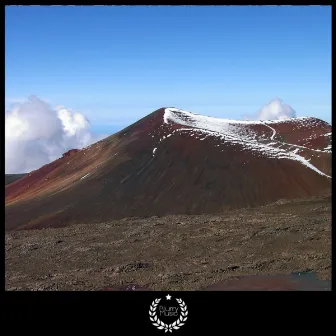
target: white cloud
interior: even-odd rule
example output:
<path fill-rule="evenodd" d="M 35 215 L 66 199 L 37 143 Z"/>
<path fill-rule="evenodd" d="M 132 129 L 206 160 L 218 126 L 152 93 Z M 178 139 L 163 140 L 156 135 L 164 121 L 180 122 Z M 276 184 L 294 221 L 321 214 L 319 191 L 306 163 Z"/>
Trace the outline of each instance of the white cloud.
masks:
<path fill-rule="evenodd" d="M 15 104 L 5 115 L 5 174 L 24 173 L 29 172 L 49 163 L 62 156 L 62 154 L 70 149 L 77 148 L 79 149 L 89 145 L 101 139 L 94 136 L 90 130 L 90 124 L 86 117 L 80 113 L 72 111 L 64 107 L 58 107 L 54 108 L 44 101 L 34 96 L 30 96 L 25 102 Z"/>
<path fill-rule="evenodd" d="M 289 105 L 283 103 L 281 99 L 277 98 L 271 101 L 267 104 L 258 112 L 257 116 L 257 120 L 278 120 L 296 117 L 296 113 L 294 109 Z"/>

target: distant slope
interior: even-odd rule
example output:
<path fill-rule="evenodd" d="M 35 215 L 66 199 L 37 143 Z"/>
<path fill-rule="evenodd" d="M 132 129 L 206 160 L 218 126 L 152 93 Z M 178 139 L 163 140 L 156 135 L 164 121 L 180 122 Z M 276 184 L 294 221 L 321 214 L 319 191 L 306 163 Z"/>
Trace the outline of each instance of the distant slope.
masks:
<path fill-rule="evenodd" d="M 61 158 L 29 174 L 22 179 L 6 187 L 6 229 L 55 227 L 79 223 L 101 223 L 113 219 L 159 215 L 217 213 L 224 212 L 228 209 L 264 205 L 278 200 L 314 196 L 327 192 L 331 186 L 331 125 L 315 118 L 298 118 L 279 121 L 239 121 L 220 119 L 197 115 L 174 108 L 161 108 L 116 134 L 81 150 L 70 151 Z"/>
<path fill-rule="evenodd" d="M 12 183 L 24 177 L 27 174 L 6 174 L 5 177 L 5 185 Z"/>

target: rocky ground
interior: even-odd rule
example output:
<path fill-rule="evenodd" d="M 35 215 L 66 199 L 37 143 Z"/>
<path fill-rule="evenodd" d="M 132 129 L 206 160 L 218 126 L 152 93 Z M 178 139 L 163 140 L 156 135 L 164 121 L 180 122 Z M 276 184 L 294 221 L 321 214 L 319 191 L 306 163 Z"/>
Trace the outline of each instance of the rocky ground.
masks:
<path fill-rule="evenodd" d="M 315 272 L 319 279 L 331 280 L 331 195 L 289 202 L 281 201 L 271 205 L 254 209 L 234 210 L 221 215 L 175 216 L 144 218 L 132 218 L 100 224 L 78 225 L 64 228 L 5 232 L 5 264 L 6 290 L 96 290 L 134 283 L 155 290 L 197 290 L 218 282 L 229 280 L 238 276 L 287 274 L 302 271 Z"/>

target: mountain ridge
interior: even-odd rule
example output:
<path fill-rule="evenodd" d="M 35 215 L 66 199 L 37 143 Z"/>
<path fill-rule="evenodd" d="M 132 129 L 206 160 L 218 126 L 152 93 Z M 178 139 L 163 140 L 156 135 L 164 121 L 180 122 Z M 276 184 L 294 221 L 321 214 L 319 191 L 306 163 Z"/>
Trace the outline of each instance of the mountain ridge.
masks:
<path fill-rule="evenodd" d="M 143 217 L 156 215 L 214 213 L 223 212 L 227 209 L 263 205 L 279 200 L 318 195 L 331 188 L 331 125 L 316 118 L 307 117 L 273 121 L 238 121 L 202 116 L 174 108 L 160 108 L 115 134 L 81 150 L 73 150 L 66 153 L 59 159 L 40 168 L 6 187 L 6 229 L 29 228 L 40 228 L 52 226 L 63 226 L 79 223 L 101 222 L 128 217 Z"/>

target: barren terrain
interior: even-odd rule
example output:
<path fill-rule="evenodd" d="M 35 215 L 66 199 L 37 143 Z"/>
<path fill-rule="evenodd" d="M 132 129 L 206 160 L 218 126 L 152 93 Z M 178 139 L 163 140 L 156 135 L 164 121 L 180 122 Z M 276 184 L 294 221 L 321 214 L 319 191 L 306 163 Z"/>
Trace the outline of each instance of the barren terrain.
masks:
<path fill-rule="evenodd" d="M 219 282 L 246 275 L 267 275 L 288 274 L 292 272 L 315 272 L 320 279 L 331 280 L 331 195 L 326 195 L 302 200 L 282 201 L 264 207 L 233 210 L 217 215 L 180 215 L 145 218 L 131 218 L 96 224 L 78 224 L 62 228 L 49 228 L 38 230 L 8 231 L 5 235 L 5 244 L 6 290 L 100 290 L 133 283 L 153 290 L 198 290 Z"/>

